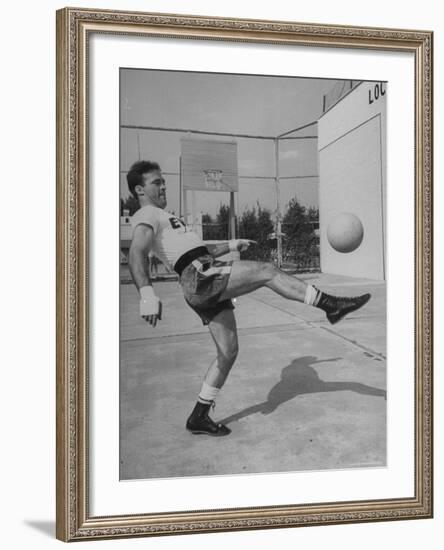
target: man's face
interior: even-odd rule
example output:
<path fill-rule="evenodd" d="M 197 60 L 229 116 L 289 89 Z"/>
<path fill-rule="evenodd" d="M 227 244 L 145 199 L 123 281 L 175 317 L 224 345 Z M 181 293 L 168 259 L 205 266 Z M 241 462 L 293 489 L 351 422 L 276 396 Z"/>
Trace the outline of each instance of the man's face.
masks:
<path fill-rule="evenodd" d="M 164 178 L 162 176 L 161 172 L 156 170 L 148 173 L 144 174 L 145 185 L 143 189 L 145 196 L 156 206 L 163 209 L 167 206 L 166 193 L 166 186 Z"/>

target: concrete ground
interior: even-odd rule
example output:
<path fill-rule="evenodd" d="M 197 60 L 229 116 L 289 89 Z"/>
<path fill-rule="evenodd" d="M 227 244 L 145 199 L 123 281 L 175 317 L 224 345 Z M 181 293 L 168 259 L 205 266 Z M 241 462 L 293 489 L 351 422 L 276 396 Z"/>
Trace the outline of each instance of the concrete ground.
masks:
<path fill-rule="evenodd" d="M 366 306 L 332 327 L 321 310 L 286 300 L 265 289 L 237 299 L 235 311 L 239 330 L 240 353 L 212 413 L 213 418 L 228 425 L 233 431 L 228 437 L 216 438 L 188 433 L 183 426 L 194 405 L 204 375 L 215 354 L 214 345 L 207 329 L 184 301 L 178 284 L 174 281 L 156 282 L 155 288 L 163 303 L 163 321 L 154 329 L 138 317 L 138 295 L 133 285 L 121 284 L 120 476 L 122 480 L 250 473 L 376 467 L 386 465 L 386 309 L 385 286 L 383 282 L 328 275 L 312 275 L 304 277 L 332 294 L 353 295 L 371 291 L 373 297 Z"/>

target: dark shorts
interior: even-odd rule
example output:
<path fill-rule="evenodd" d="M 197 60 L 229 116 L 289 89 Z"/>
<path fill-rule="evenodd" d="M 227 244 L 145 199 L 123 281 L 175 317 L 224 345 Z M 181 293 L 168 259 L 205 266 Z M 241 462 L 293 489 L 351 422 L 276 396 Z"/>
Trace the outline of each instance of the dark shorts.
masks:
<path fill-rule="evenodd" d="M 183 271 L 179 280 L 187 303 L 200 317 L 204 325 L 208 325 L 211 320 L 220 312 L 227 309 L 235 309 L 231 299 L 220 301 L 220 297 L 226 288 L 231 273 L 232 261 L 219 261 L 210 255 L 202 255 L 190 263 Z"/>

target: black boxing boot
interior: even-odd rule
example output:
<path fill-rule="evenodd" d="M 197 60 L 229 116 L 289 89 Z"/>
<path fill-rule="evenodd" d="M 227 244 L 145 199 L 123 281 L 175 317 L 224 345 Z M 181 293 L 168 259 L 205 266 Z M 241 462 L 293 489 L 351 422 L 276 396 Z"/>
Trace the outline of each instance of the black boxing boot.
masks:
<path fill-rule="evenodd" d="M 344 316 L 362 307 L 369 301 L 371 294 L 367 293 L 363 295 L 355 297 L 339 297 L 330 295 L 316 289 L 319 293 L 314 306 L 321 309 L 326 313 L 328 321 L 332 324 L 334 324 L 341 320 Z"/>
<path fill-rule="evenodd" d="M 213 401 L 209 403 L 202 403 L 198 401 L 193 410 L 186 423 L 186 429 L 194 434 L 204 434 L 218 437 L 228 435 L 232 432 L 230 429 L 224 425 L 219 423 L 215 423 L 208 415 L 210 408 L 214 408 L 215 402 Z"/>

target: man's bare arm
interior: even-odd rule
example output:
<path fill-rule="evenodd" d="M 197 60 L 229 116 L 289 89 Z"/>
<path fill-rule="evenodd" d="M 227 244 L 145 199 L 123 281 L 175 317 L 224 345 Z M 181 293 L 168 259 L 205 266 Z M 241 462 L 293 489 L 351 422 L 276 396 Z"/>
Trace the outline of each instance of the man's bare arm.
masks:
<path fill-rule="evenodd" d="M 160 301 L 154 292 L 149 274 L 148 263 L 148 254 L 153 245 L 154 237 L 153 229 L 149 226 L 140 224 L 135 229 L 129 252 L 128 262 L 131 275 L 134 283 L 139 291 L 141 297 L 140 302 L 140 315 L 154 327 L 161 318 L 161 313 L 162 307 Z"/>
<path fill-rule="evenodd" d="M 135 229 L 129 251 L 128 262 L 131 275 L 134 283 L 138 289 L 143 287 L 152 285 L 149 275 L 148 264 L 148 254 L 153 245 L 154 233 L 152 228 L 147 225 L 139 224 Z"/>
<path fill-rule="evenodd" d="M 233 251 L 242 251 L 246 250 L 249 246 L 256 243 L 256 241 L 245 239 L 237 239 L 235 240 L 225 241 L 220 243 L 206 244 L 210 254 L 216 258 L 223 255 L 227 254 Z"/>
<path fill-rule="evenodd" d="M 224 241 L 226 242 L 214 243 L 210 244 L 206 243 L 205 244 L 211 256 L 215 258 L 229 253 L 230 251 L 229 245 L 229 241 Z"/>

